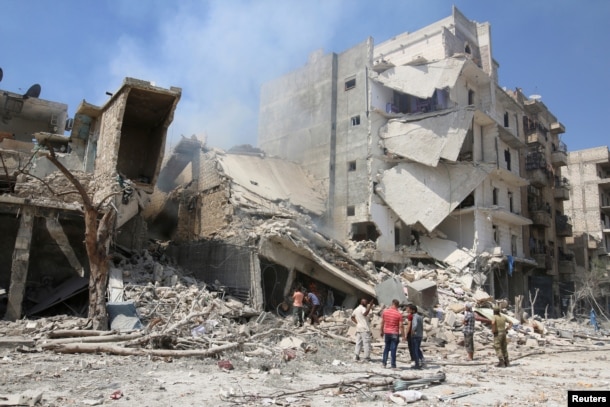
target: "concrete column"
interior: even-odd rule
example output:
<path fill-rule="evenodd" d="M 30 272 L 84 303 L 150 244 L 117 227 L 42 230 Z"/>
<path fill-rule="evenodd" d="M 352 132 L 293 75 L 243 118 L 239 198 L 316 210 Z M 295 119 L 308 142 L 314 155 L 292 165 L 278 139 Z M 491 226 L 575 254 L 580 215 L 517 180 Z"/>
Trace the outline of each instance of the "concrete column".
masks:
<path fill-rule="evenodd" d="M 22 303 L 25 291 L 25 285 L 27 280 L 27 276 L 34 219 L 32 209 L 27 207 L 22 209 L 21 217 L 13 254 L 11 273 L 11 281 L 9 290 L 7 312 L 6 310 L 5 319 L 10 321 L 14 321 L 21 318 L 22 307 Z"/>

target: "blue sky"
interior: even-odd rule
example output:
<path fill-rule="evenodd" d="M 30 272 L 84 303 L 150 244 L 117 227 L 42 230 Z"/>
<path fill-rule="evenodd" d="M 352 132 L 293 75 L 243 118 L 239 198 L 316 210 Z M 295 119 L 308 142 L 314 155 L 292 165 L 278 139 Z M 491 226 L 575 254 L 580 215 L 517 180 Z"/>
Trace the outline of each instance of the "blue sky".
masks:
<path fill-rule="evenodd" d="M 450 15 L 453 3 L 471 20 L 492 23 L 493 56 L 500 64 L 499 85 L 509 88 L 521 87 L 526 95 L 539 94 L 546 105 L 567 128 L 563 138 L 570 151 L 610 144 L 607 121 L 610 117 L 610 45 L 610 0 L 521 0 L 499 1 L 467 0 L 387 0 L 367 1 L 345 0 L 215 0 L 148 0 L 144 1 L 126 0 L 3 0 L 0 9 L 0 66 L 4 73 L 0 88 L 15 92 L 25 91 L 33 83 L 42 85 L 41 98 L 66 103 L 72 117 L 81 100 L 102 106 L 107 100 L 106 90 L 113 93 L 127 76 L 150 81 L 161 87 L 181 86 L 183 94 L 170 129 L 168 143 L 170 147 L 181 135 L 206 134 L 209 146 L 227 149 L 238 144 L 256 144 L 259 89 L 262 83 L 304 65 L 311 52 L 322 49 L 326 52 L 341 52 L 371 36 L 377 44 L 405 31 L 411 32 Z"/>

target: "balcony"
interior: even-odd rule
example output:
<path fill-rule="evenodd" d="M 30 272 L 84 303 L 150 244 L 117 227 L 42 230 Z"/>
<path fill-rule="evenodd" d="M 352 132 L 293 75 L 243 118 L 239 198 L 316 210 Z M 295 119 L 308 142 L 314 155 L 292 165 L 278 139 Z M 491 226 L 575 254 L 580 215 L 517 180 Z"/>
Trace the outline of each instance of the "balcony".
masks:
<path fill-rule="evenodd" d="M 536 169 L 527 170 L 527 178 L 530 182 L 530 184 L 536 187 L 541 188 L 546 187 L 550 185 L 550 175 L 549 171 L 545 168 L 534 168 Z"/>
<path fill-rule="evenodd" d="M 567 237 L 572 236 L 572 226 L 569 222 L 569 218 L 565 215 L 557 215 L 555 218 L 556 235 L 559 237 Z"/>
<path fill-rule="evenodd" d="M 563 166 L 567 166 L 568 162 L 567 146 L 564 142 L 559 142 L 559 146 L 555 147 L 553 144 L 553 150 L 551 156 L 551 162 L 553 166 L 558 167 Z"/>
<path fill-rule="evenodd" d="M 568 179 L 564 178 L 555 177 L 554 192 L 554 200 L 569 200 L 570 198 L 569 189 L 570 191 Z"/>
<path fill-rule="evenodd" d="M 554 122 L 550 124 L 550 129 L 551 133 L 556 134 L 560 134 L 565 133 L 565 127 L 562 123 L 558 122 Z"/>
<path fill-rule="evenodd" d="M 550 185 L 551 175 L 547 166 L 547 162 L 543 150 L 540 149 L 536 149 L 527 153 L 526 158 L 526 166 L 527 177 L 530 182 L 530 184 L 539 188 L 545 187 Z"/>
<path fill-rule="evenodd" d="M 542 226 L 547 228 L 551 226 L 552 219 L 551 218 L 551 214 L 549 213 L 545 210 L 538 210 L 534 211 L 530 211 L 530 216 L 532 220 L 532 224 L 535 226 Z"/>
<path fill-rule="evenodd" d="M 564 274 L 569 275 L 573 274 L 575 272 L 575 268 L 574 255 L 572 252 L 564 252 L 560 246 L 558 257 L 558 270 L 560 274 Z"/>
<path fill-rule="evenodd" d="M 537 245 L 535 249 L 530 249 L 531 255 L 535 261 L 537 268 L 547 269 L 551 269 L 551 264 L 550 247 L 543 245 Z"/>

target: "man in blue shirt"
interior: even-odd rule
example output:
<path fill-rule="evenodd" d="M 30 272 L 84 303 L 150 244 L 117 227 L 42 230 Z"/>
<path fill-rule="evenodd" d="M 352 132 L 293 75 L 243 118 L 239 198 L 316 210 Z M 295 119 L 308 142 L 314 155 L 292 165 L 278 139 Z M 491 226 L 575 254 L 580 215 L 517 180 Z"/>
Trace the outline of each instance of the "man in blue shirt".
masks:
<path fill-rule="evenodd" d="M 307 301 L 310 305 L 310 312 L 307 318 L 311 320 L 311 324 L 314 325 L 319 323 L 318 311 L 320 307 L 320 303 L 319 299 L 315 293 L 311 292 L 310 291 L 307 295 Z"/>

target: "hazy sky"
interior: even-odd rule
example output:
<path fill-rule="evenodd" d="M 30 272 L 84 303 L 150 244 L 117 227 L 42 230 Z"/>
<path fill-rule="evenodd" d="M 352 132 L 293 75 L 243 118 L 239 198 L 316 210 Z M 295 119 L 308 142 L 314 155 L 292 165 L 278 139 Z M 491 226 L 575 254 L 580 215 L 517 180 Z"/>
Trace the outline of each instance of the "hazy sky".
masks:
<path fill-rule="evenodd" d="M 183 94 L 169 132 L 170 147 L 182 135 L 207 134 L 209 146 L 227 149 L 238 144 L 256 145 L 259 92 L 262 83 L 304 65 L 310 53 L 317 50 L 340 53 L 371 36 L 377 44 L 406 31 L 412 32 L 450 15 L 453 3 L 471 20 L 492 23 L 493 56 L 499 62 L 499 85 L 509 88 L 521 87 L 526 95 L 537 94 L 567 128 L 563 138 L 570 151 L 609 144 L 608 123 L 610 108 L 606 95 L 610 95 L 610 0 L 521 0 L 499 1 L 467 0 L 385 0 L 369 1 L 347 0 L 209 0 L 95 0 L 4 0 L 0 5 L 0 67 L 5 72 L 0 88 L 15 92 L 24 91 L 36 82 L 42 86 L 41 98 L 66 103 L 71 117 L 82 100 L 99 105 L 107 101 L 106 91 L 115 92 L 126 76 L 151 81 L 160 87 L 181 86 Z"/>

